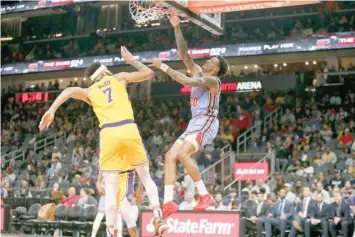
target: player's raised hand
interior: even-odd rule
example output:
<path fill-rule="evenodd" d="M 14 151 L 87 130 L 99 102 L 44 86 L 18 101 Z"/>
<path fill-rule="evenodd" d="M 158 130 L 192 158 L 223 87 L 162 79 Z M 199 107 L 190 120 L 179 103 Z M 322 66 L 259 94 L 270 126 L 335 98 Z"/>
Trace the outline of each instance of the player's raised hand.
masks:
<path fill-rule="evenodd" d="M 123 46 L 121 46 L 121 54 L 123 58 L 127 63 L 132 63 L 130 62 L 134 61 L 134 59 L 133 55 L 129 52 L 127 48 Z"/>
<path fill-rule="evenodd" d="M 162 61 L 160 59 L 156 58 L 157 59 L 149 60 L 148 59 L 149 64 L 148 66 L 154 67 L 158 69 L 161 69 Z"/>
<path fill-rule="evenodd" d="M 180 25 L 180 17 L 179 19 L 178 15 L 172 15 L 169 19 L 173 27 L 176 27 Z"/>
<path fill-rule="evenodd" d="M 40 131 L 43 131 L 44 129 L 49 127 L 52 123 L 54 119 L 54 113 L 50 110 L 46 112 L 43 116 L 40 122 L 39 127 Z"/>

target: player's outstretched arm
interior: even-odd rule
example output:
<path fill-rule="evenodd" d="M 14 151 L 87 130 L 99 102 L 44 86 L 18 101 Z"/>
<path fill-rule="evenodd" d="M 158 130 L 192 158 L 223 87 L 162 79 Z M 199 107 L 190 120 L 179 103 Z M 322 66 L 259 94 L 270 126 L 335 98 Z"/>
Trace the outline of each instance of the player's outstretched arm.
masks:
<path fill-rule="evenodd" d="M 183 60 L 184 64 L 189 71 L 191 71 L 193 76 L 195 76 L 199 74 L 201 70 L 199 66 L 195 64 L 192 58 L 188 53 L 188 47 L 186 42 L 181 31 L 180 25 L 180 21 L 179 17 L 175 15 L 175 16 L 170 17 L 170 21 L 174 29 L 175 36 L 178 50 L 181 58 Z"/>
<path fill-rule="evenodd" d="M 72 98 L 84 101 L 91 105 L 91 103 L 88 97 L 88 90 L 90 89 L 86 89 L 78 87 L 69 87 L 62 91 L 62 92 L 55 100 L 49 109 L 43 116 L 40 123 L 39 127 L 42 132 L 44 129 L 49 127 L 53 121 L 55 112 L 57 111 L 59 107 L 69 99 Z"/>
<path fill-rule="evenodd" d="M 158 69 L 162 70 L 166 73 L 174 80 L 180 83 L 181 84 L 190 86 L 195 87 L 197 87 L 209 89 L 213 88 L 218 87 L 218 82 L 216 78 L 216 77 L 209 76 L 193 77 L 188 77 L 181 73 L 175 70 L 174 70 L 167 65 L 162 63 L 160 59 L 150 60 L 151 64 L 148 66 L 152 66 Z"/>
<path fill-rule="evenodd" d="M 113 76 L 116 78 L 120 81 L 122 82 L 123 81 L 128 84 L 129 83 L 141 82 L 143 81 L 152 79 L 154 76 L 154 72 L 148 67 L 137 60 L 135 60 L 132 54 L 128 51 L 126 47 L 121 46 L 121 52 L 122 56 L 126 62 L 136 68 L 139 71 L 129 73 L 125 72 L 119 73 Z"/>

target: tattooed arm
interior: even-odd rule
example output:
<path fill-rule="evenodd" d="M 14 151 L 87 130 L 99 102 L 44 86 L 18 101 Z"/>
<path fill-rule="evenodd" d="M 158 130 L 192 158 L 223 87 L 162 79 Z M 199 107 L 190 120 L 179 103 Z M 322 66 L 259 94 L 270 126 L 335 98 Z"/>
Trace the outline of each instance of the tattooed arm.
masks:
<path fill-rule="evenodd" d="M 155 60 L 150 60 L 150 65 L 148 66 L 152 66 L 156 68 L 156 69 L 160 69 L 166 73 L 174 80 L 180 83 L 181 84 L 190 86 L 194 87 L 207 88 L 207 89 L 218 88 L 219 84 L 216 77 L 210 76 L 205 76 L 197 77 L 199 76 L 192 77 L 188 77 L 184 75 L 184 74 L 172 69 L 168 65 L 161 63 L 163 62 L 159 59 L 153 59 Z"/>
<path fill-rule="evenodd" d="M 154 72 L 148 67 L 142 63 L 137 60 L 135 60 L 133 56 L 125 47 L 121 47 L 121 52 L 122 56 L 125 60 L 128 63 L 137 69 L 139 71 L 129 73 L 125 72 L 119 73 L 113 76 L 117 79 L 122 83 L 126 84 L 125 85 L 129 83 L 140 82 L 151 79 L 154 77 Z"/>
<path fill-rule="evenodd" d="M 197 64 L 195 64 L 192 58 L 188 53 L 188 47 L 186 42 L 181 31 L 180 24 L 180 20 L 178 16 L 173 16 L 169 19 L 174 28 L 174 30 L 177 46 L 180 56 L 184 63 L 184 64 L 189 71 L 191 71 L 194 76 L 200 73 L 201 69 Z"/>
<path fill-rule="evenodd" d="M 188 77 L 181 73 L 170 68 L 165 72 L 173 79 L 181 84 L 190 86 L 195 87 L 197 87 L 209 89 L 218 87 L 218 83 L 216 77 L 209 76 L 195 77 Z"/>

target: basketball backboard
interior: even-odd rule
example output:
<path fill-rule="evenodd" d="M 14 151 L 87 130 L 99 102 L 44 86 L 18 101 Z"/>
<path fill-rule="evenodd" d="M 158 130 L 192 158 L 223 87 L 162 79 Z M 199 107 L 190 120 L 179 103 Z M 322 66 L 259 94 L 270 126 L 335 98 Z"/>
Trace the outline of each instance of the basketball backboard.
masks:
<path fill-rule="evenodd" d="M 299 0 L 295 1 L 287 0 L 213 0 L 130 0 L 130 9 L 132 17 L 138 23 L 145 23 L 151 21 L 165 19 L 174 12 L 178 13 L 178 15 L 189 20 L 216 35 L 222 35 L 224 32 L 224 16 L 225 12 L 243 11 L 283 7 L 319 3 L 321 0 Z"/>
<path fill-rule="evenodd" d="M 197 14 L 188 9 L 189 0 L 176 0 L 172 1 L 166 0 L 161 2 L 163 4 L 168 7 L 172 9 L 176 12 L 182 17 L 189 20 L 194 23 L 216 35 L 222 35 L 224 32 L 224 13 L 220 12 L 213 13 L 209 14 Z"/>

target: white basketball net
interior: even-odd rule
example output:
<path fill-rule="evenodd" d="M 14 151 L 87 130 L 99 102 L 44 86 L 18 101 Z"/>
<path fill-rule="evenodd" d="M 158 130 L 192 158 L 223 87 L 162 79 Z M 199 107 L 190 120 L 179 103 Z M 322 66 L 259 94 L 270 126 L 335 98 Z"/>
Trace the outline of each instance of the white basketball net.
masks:
<path fill-rule="evenodd" d="M 159 21 L 169 17 L 171 13 L 171 10 L 163 6 L 156 3 L 156 1 L 148 0 L 130 0 L 129 5 L 130 13 L 137 24 L 144 24 L 148 23 L 152 21 Z"/>

